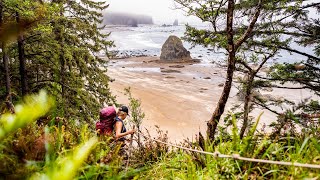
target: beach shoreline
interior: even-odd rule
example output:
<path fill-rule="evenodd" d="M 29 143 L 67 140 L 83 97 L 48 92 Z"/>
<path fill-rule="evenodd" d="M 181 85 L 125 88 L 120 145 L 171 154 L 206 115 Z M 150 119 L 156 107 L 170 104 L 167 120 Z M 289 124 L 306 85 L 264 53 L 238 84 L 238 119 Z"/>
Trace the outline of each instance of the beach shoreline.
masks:
<path fill-rule="evenodd" d="M 151 135 L 156 135 L 155 125 L 168 132 L 169 141 L 181 141 L 185 139 L 194 139 L 199 132 L 205 134 L 207 126 L 206 125 L 220 97 L 225 79 L 226 71 L 226 67 L 221 67 L 214 64 L 197 62 L 191 63 L 159 63 L 159 57 L 142 56 L 144 57 L 135 57 L 116 59 L 111 59 L 108 64 L 108 74 L 114 81 L 109 84 L 112 95 L 116 95 L 118 103 L 125 104 L 129 103 L 127 95 L 124 95 L 124 88 L 131 87 L 132 97 L 142 100 L 142 109 L 146 116 L 142 125 L 150 131 Z M 256 108 L 250 115 L 257 118 L 263 112 L 258 128 L 267 125 L 276 120 L 276 115 L 266 110 Z M 234 86 L 231 91 L 229 100 L 226 106 L 225 113 L 227 113 L 233 105 L 241 103 L 237 96 L 238 89 Z M 263 92 L 271 94 L 276 93 L 280 96 L 288 94 L 287 90 L 274 90 L 269 92 Z M 294 92 L 292 98 L 297 98 Z"/>

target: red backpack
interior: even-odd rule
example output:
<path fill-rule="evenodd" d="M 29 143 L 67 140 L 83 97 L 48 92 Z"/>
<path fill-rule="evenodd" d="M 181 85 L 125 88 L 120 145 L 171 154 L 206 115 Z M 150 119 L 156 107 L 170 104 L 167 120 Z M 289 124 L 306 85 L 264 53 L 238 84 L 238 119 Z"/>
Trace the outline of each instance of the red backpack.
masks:
<path fill-rule="evenodd" d="M 100 110 L 100 121 L 96 122 L 96 129 L 100 135 L 112 135 L 113 127 L 115 122 L 116 112 L 115 108 L 113 106 L 109 106 L 109 107 L 104 108 Z"/>

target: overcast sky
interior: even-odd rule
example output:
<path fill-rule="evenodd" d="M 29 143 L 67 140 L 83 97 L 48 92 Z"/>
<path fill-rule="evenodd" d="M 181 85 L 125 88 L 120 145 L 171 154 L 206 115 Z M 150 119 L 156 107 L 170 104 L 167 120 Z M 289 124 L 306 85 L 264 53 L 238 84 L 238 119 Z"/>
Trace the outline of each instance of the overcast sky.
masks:
<path fill-rule="evenodd" d="M 152 16 L 155 23 L 173 23 L 174 20 L 177 19 L 181 22 L 186 21 L 190 22 L 195 21 L 195 18 L 187 18 L 185 17 L 183 12 L 179 10 L 174 10 L 174 1 L 172 0 L 107 0 L 107 3 L 110 4 L 109 9 L 108 7 L 107 11 L 118 12 L 124 12 L 138 14 L 143 14 L 147 15 Z"/>

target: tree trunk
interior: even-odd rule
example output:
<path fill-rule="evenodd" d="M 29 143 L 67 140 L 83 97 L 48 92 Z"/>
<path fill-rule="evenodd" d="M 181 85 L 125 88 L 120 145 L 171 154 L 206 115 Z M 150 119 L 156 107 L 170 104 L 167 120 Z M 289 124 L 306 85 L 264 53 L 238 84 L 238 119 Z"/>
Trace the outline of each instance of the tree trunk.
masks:
<path fill-rule="evenodd" d="M 232 85 L 233 75 L 235 68 L 235 54 L 233 53 L 229 55 L 227 74 L 227 80 L 226 80 L 224 88 L 216 108 L 210 120 L 207 124 L 207 135 L 209 139 L 209 140 L 213 141 L 214 139 L 215 132 L 220 119 L 224 111 L 231 89 Z"/>
<path fill-rule="evenodd" d="M 249 67 L 248 69 L 249 71 L 245 93 L 245 97 L 244 112 L 243 124 L 240 133 L 240 138 L 242 139 L 248 125 L 248 115 L 250 110 L 251 96 L 252 91 L 253 87 L 253 82 L 256 75 L 267 61 L 272 57 L 275 55 L 276 51 L 275 51 L 271 54 L 270 54 L 266 57 L 263 60 L 259 66 L 256 70 L 254 70 L 247 65 Z"/>
<path fill-rule="evenodd" d="M 65 93 L 65 59 L 63 53 L 60 56 L 60 75 L 61 89 L 61 93 L 62 101 L 64 101 Z M 63 51 L 63 44 L 62 46 L 62 53 Z"/>
<path fill-rule="evenodd" d="M 58 28 L 56 32 L 57 37 L 57 41 L 59 42 L 61 50 L 60 55 L 60 75 L 61 93 L 61 101 L 63 102 L 62 104 L 63 114 L 65 111 L 65 94 L 66 96 L 65 87 L 65 83 L 66 76 L 65 78 L 66 72 L 65 74 L 66 68 L 66 60 L 64 54 L 65 56 L 64 41 L 65 41 L 64 37 L 64 33 L 62 28 L 58 26 Z M 63 9 L 61 9 L 60 13 L 60 17 L 63 17 L 64 15 Z"/>
<path fill-rule="evenodd" d="M 27 80 L 26 63 L 24 47 L 24 38 L 22 34 L 19 34 L 18 37 L 18 44 L 19 62 L 20 65 L 19 70 L 21 78 L 20 80 L 21 82 L 21 86 L 22 96 L 26 95 L 27 93 Z M 16 20 L 19 25 L 20 22 L 20 16 L 18 12 L 16 12 Z"/>
<path fill-rule="evenodd" d="M 233 74 L 235 70 L 235 47 L 233 37 L 233 22 L 234 4 L 235 4 L 234 0 L 228 0 L 227 17 L 227 31 L 228 49 L 227 47 L 228 55 L 228 61 L 227 76 L 224 88 L 216 108 L 211 118 L 207 124 L 207 136 L 212 142 L 214 139 L 215 132 L 220 119 L 224 111 L 225 106 L 227 102 L 230 92 L 232 86 Z"/>
<path fill-rule="evenodd" d="M 248 117 L 250 108 L 251 94 L 253 86 L 254 74 L 250 73 L 247 82 L 247 84 L 245 88 L 245 96 L 244 109 L 243 124 L 240 133 L 240 139 L 242 139 L 244 135 L 246 129 L 248 125 Z"/>
<path fill-rule="evenodd" d="M 1 45 L 2 51 L 2 53 L 3 57 L 2 55 L 4 66 L 5 76 L 5 80 L 6 84 L 5 82 L 6 86 L 5 84 L 6 90 L 6 96 L 8 101 L 12 102 L 11 91 L 11 84 L 10 79 L 9 66 L 7 53 L 6 44 L 5 42 L 2 42 L 2 47 Z"/>
<path fill-rule="evenodd" d="M 6 42 L 2 42 L 1 45 L 2 53 L 3 65 L 4 63 L 5 78 L 6 96 L 6 100 L 12 103 L 11 89 L 11 85 L 9 69 L 8 55 L 7 54 Z M 3 25 L 3 5 L 1 0 L 0 2 L 0 27 L 4 26 Z"/>
<path fill-rule="evenodd" d="M 140 134 L 136 134 L 138 135 L 138 145 L 141 150 L 142 147 Z M 140 125 L 137 125 L 137 128 L 138 132 L 142 132 L 140 130 Z"/>

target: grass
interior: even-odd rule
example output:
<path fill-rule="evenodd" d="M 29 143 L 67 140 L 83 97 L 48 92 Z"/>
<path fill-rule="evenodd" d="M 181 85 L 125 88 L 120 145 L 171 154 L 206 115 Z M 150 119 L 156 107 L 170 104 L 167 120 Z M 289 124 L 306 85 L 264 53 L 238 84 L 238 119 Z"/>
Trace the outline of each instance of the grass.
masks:
<path fill-rule="evenodd" d="M 204 167 L 195 159 L 200 157 L 196 156 L 189 152 L 184 152 L 176 150 L 175 152 L 163 157 L 159 162 L 151 165 L 149 171 L 141 176 L 142 179 L 223 179 L 287 179 L 320 178 L 320 170 L 316 169 L 287 166 L 275 165 L 260 163 L 255 163 L 238 160 L 223 158 L 217 158 L 207 155 L 201 155 L 205 161 Z M 305 163 L 320 164 L 319 157 L 320 153 L 312 142 L 307 143 L 306 139 L 296 137 L 293 145 L 289 146 L 288 145 L 292 140 L 290 137 L 282 142 L 273 142 L 270 140 L 266 140 L 254 142 L 259 148 L 249 151 L 234 150 L 234 146 L 233 142 L 224 142 L 215 147 L 216 150 L 224 154 L 246 154 L 246 157 L 252 157 L 262 159 L 266 159 L 278 161 L 298 162 Z M 238 149 L 244 149 L 245 143 L 240 142 Z M 316 145 L 316 147 L 319 143 L 319 140 Z"/>

